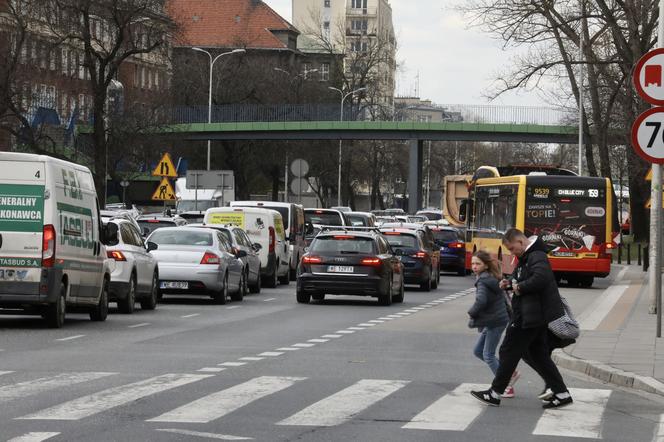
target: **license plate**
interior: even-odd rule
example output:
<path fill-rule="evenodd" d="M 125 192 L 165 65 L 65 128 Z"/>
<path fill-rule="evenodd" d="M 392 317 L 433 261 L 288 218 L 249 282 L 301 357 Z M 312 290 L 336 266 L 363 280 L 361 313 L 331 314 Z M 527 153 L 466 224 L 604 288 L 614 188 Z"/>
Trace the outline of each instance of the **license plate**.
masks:
<path fill-rule="evenodd" d="M 354 267 L 350 266 L 329 266 L 328 268 L 328 272 L 335 273 L 353 273 L 354 271 Z"/>
<path fill-rule="evenodd" d="M 188 289 L 188 282 L 161 282 L 160 287 L 162 289 Z"/>
<path fill-rule="evenodd" d="M 577 256 L 576 253 L 572 252 L 554 252 L 551 254 L 555 257 L 575 257 Z"/>

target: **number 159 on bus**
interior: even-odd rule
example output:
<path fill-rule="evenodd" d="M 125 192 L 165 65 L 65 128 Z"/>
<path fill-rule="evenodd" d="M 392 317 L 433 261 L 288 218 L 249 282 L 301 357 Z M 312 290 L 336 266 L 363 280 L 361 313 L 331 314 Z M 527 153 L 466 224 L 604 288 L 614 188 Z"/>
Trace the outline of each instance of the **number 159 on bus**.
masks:
<path fill-rule="evenodd" d="M 650 163 L 664 164 L 664 107 L 655 107 L 644 112 L 637 118 L 632 127 L 632 145 L 638 155 Z"/>

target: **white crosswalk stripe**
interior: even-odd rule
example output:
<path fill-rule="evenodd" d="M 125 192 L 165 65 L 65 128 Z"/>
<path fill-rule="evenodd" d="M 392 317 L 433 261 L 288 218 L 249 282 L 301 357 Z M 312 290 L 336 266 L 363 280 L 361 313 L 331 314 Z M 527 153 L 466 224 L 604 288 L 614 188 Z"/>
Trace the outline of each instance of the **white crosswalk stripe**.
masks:
<path fill-rule="evenodd" d="M 486 390 L 490 385 L 485 385 L 464 383 L 460 385 L 453 391 L 439 399 L 415 417 L 407 424 L 401 427 L 407 429 L 436 430 L 459 431 L 464 431 L 487 407 L 475 399 L 469 394 L 471 390 Z"/>
<path fill-rule="evenodd" d="M 151 422 L 205 423 L 215 420 L 244 406 L 254 401 L 282 390 L 305 378 L 293 377 L 275 377 L 263 376 L 209 395 L 171 411 L 149 420 Z"/>
<path fill-rule="evenodd" d="M 570 389 L 570 393 L 575 403 L 564 408 L 544 411 L 532 434 L 539 435 L 558 436 L 597 439 L 601 438 L 602 417 L 612 390 L 594 389 Z"/>
<path fill-rule="evenodd" d="M 83 372 L 79 373 L 64 373 L 53 376 L 36 379 L 31 381 L 21 382 L 10 385 L 0 386 L 0 402 L 9 401 L 15 399 L 19 399 L 24 397 L 41 393 L 50 390 L 62 387 L 69 386 L 106 377 L 115 374 L 104 372 Z"/>
<path fill-rule="evenodd" d="M 7 442 L 41 442 L 56 436 L 60 434 L 59 432 L 31 432 L 8 440 Z"/>
<path fill-rule="evenodd" d="M 166 374 L 137 382 L 115 387 L 75 399 L 16 419 L 37 420 L 78 420 L 145 397 L 181 386 L 207 378 L 213 375 L 179 374 Z"/>
<path fill-rule="evenodd" d="M 408 384 L 409 381 L 364 379 L 349 387 L 310 406 L 290 417 L 279 422 L 278 425 L 317 426 L 336 426 L 350 419 L 372 405 L 390 395 Z"/>
<path fill-rule="evenodd" d="M 0 376 L 3 375 L 13 373 L 13 371 L 0 371 Z"/>

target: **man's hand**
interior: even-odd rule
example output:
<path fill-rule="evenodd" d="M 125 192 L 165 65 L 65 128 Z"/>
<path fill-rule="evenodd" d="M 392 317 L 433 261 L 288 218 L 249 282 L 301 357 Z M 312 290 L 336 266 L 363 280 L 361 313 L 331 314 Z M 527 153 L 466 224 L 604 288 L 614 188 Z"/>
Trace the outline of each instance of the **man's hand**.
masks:
<path fill-rule="evenodd" d="M 510 281 L 506 279 L 502 279 L 499 283 L 499 287 L 503 290 L 510 288 L 511 284 L 511 282 Z"/>

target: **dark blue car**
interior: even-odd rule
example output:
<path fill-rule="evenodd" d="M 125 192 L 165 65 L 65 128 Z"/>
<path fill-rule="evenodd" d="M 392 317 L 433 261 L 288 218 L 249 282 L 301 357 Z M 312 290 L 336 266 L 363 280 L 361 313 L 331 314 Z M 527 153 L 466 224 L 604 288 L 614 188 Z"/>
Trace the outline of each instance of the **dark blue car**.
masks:
<path fill-rule="evenodd" d="M 431 227 L 436 243 L 440 248 L 440 271 L 451 271 L 455 272 L 460 276 L 465 276 L 466 272 L 465 266 L 466 250 L 465 242 L 462 234 L 458 229 L 451 227 Z"/>

